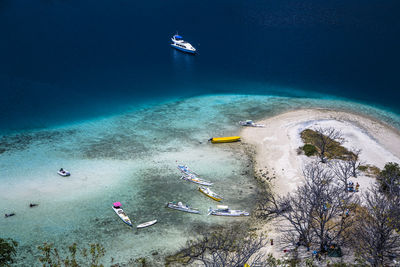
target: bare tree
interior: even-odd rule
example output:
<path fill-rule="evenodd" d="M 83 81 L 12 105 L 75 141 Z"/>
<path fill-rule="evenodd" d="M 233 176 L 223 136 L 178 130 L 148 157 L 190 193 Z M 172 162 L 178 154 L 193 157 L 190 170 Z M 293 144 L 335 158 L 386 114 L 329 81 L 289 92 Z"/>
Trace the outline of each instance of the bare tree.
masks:
<path fill-rule="evenodd" d="M 350 154 L 347 158 L 347 161 L 350 163 L 353 177 L 357 178 L 358 175 L 360 171 L 358 169 L 362 163 L 359 157 L 362 151 L 361 149 L 353 149 L 355 148 L 351 149 Z"/>
<path fill-rule="evenodd" d="M 357 216 L 358 218 L 355 222 L 353 240 L 353 246 L 360 257 L 369 262 L 374 266 L 388 266 L 393 264 L 392 259 L 395 257 L 400 257 L 400 235 L 396 232 L 393 221 L 392 212 L 393 206 L 389 198 L 380 192 L 378 187 L 373 187 L 370 191 L 365 193 L 364 198 L 365 205 L 360 210 Z"/>
<path fill-rule="evenodd" d="M 266 245 L 265 237 L 256 237 L 248 236 L 242 231 L 236 229 L 229 229 L 218 231 L 211 233 L 205 233 L 198 239 L 193 241 L 189 241 L 186 248 L 182 251 L 184 256 L 190 258 L 189 263 L 192 262 L 199 261 L 207 267 L 211 267 L 215 266 L 222 267 L 240 267 L 247 263 L 251 265 L 256 262 L 260 262 L 264 255 L 259 250 Z"/>
<path fill-rule="evenodd" d="M 353 174 L 353 166 L 351 162 L 346 160 L 345 161 L 341 160 L 335 160 L 329 163 L 329 164 L 333 172 L 338 179 L 342 182 L 343 186 L 345 192 L 348 192 L 348 186 L 349 178 L 354 175 Z"/>
<path fill-rule="evenodd" d="M 333 181 L 333 173 L 323 164 L 317 162 L 313 162 L 305 167 L 304 171 L 305 183 L 301 186 L 293 193 L 281 198 L 270 198 L 272 203 L 269 205 L 264 205 L 266 213 L 270 216 L 278 216 L 288 223 L 282 224 L 283 240 L 289 244 L 298 246 L 303 245 L 309 248 L 313 246 L 324 252 L 331 244 L 335 243 L 341 245 L 345 240 L 343 237 L 344 232 L 350 227 L 353 219 L 348 215 L 355 207 L 353 203 L 357 202 L 355 196 L 344 191 L 342 186 L 336 185 Z"/>
<path fill-rule="evenodd" d="M 354 195 L 350 195 L 345 192 L 342 187 L 333 182 L 333 175 L 331 171 L 327 169 L 325 165 L 313 163 L 306 166 L 304 173 L 306 182 L 302 192 L 309 199 L 309 203 L 313 206 L 313 210 L 310 214 L 311 224 L 311 229 L 315 237 L 312 243 L 318 243 L 320 251 L 326 251 L 327 247 L 332 243 L 342 244 L 344 240 L 343 235 L 344 231 L 351 226 L 351 217 L 347 216 L 354 207 L 353 203 L 357 201 Z"/>
<path fill-rule="evenodd" d="M 326 161 L 326 154 L 332 149 L 334 144 L 339 144 L 339 145 L 344 143 L 344 139 L 342 133 L 338 130 L 333 127 L 324 128 L 322 127 L 318 127 L 313 130 L 317 133 L 316 137 L 318 137 L 314 140 L 314 144 L 317 148 L 317 152 L 321 162 L 325 163 Z"/>

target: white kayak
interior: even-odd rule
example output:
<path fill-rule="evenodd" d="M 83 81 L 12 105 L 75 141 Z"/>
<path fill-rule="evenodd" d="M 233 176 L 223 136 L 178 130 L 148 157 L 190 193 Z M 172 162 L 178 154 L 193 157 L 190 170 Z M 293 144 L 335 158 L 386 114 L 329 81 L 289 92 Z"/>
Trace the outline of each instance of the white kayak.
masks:
<path fill-rule="evenodd" d="M 133 226 L 131 221 L 127 215 L 125 213 L 121 207 L 121 206 L 120 202 L 116 202 L 112 207 L 113 209 L 116 213 L 121 219 L 125 223 L 130 226 L 132 227 Z"/>
<path fill-rule="evenodd" d="M 156 222 L 157 224 L 157 220 L 153 220 L 148 222 L 147 222 L 137 225 L 137 228 L 144 228 L 155 224 Z"/>

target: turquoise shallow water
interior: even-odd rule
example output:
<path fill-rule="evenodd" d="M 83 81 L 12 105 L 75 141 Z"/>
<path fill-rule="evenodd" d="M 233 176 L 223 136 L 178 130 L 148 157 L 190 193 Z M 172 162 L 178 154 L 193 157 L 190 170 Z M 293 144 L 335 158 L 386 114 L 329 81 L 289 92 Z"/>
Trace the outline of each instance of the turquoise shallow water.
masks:
<path fill-rule="evenodd" d="M 204 215 L 206 210 L 217 203 L 205 197 L 197 191 L 196 185 L 180 180 L 180 174 L 176 167 L 178 163 L 187 164 L 206 179 L 214 182 L 213 190 L 225 197 L 223 203 L 235 208 L 251 211 L 254 206 L 257 193 L 249 159 L 243 152 L 243 144 L 210 145 L 207 141 L 212 136 L 238 135 L 240 130 L 237 122 L 248 118 L 259 119 L 297 108 L 323 107 L 349 110 L 374 117 L 400 129 L 400 118 L 395 114 L 372 107 L 342 100 L 314 99 L 249 95 L 210 95 L 171 101 L 118 115 L 40 130 L 31 130 L 1 137 L 0 153 L 0 208 L 2 212 L 17 212 L 15 217 L 0 219 L 0 231 L 4 237 L 11 237 L 20 242 L 20 265 L 37 263 L 37 251 L 35 247 L 43 242 L 54 242 L 60 247 L 76 242 L 83 244 L 98 242 L 103 244 L 107 251 L 105 262 L 110 262 L 112 257 L 119 262 L 125 262 L 132 258 L 143 257 L 153 258 L 151 254 L 157 252 L 153 260 L 160 263 L 165 254 L 174 252 L 200 229 L 212 229 L 215 224 L 228 224 L 235 220 Z M 159 223 L 150 228 L 139 231 L 131 229 L 124 225 L 110 208 L 114 201 L 121 201 L 127 213 L 136 224 L 158 218 Z M 165 209 L 164 204 L 172 200 L 185 202 L 202 209 L 203 215 L 192 215 Z M 60 166 L 70 170 L 73 176 L 61 179 L 55 172 Z M 41 203 L 39 207 L 28 209 L 29 202 Z"/>

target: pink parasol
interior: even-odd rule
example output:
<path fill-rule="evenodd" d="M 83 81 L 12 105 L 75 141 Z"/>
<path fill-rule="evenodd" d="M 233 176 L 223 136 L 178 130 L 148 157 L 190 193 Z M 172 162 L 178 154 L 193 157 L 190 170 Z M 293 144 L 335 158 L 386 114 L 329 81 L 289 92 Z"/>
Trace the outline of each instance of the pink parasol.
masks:
<path fill-rule="evenodd" d="M 113 203 L 114 207 L 121 207 L 122 206 L 120 202 L 117 202 Z"/>

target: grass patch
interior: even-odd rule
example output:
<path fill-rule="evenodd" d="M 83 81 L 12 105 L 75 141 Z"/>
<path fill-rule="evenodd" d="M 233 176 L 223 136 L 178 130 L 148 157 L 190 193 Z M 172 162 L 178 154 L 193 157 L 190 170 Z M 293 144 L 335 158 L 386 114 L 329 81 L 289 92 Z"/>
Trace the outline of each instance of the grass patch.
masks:
<path fill-rule="evenodd" d="M 306 129 L 301 132 L 301 136 L 302 140 L 305 144 L 302 148 L 305 153 L 307 156 L 311 156 L 316 154 L 320 152 L 318 147 L 317 145 L 319 137 L 317 132 L 313 130 L 309 129 Z M 331 145 L 326 149 L 325 156 L 329 159 L 339 159 L 344 160 L 347 158 L 356 156 L 352 152 L 348 150 L 339 143 L 335 141 L 332 141 Z M 329 138 L 327 137 L 325 136 L 325 138 Z M 306 151 L 305 149 L 307 149 L 307 152 Z M 307 154 L 308 151 L 309 154 Z M 314 148 L 315 150 L 312 149 Z"/>
<path fill-rule="evenodd" d="M 190 262 L 190 258 L 186 256 L 185 255 L 183 252 L 179 252 L 175 254 L 165 257 L 165 266 L 182 265 L 186 265 Z"/>
<path fill-rule="evenodd" d="M 377 167 L 373 165 L 367 164 L 365 165 L 361 165 L 357 168 L 367 176 L 372 177 L 377 177 L 381 170 Z"/>

